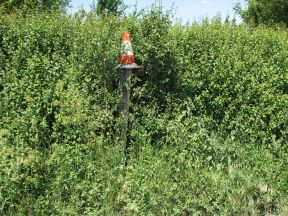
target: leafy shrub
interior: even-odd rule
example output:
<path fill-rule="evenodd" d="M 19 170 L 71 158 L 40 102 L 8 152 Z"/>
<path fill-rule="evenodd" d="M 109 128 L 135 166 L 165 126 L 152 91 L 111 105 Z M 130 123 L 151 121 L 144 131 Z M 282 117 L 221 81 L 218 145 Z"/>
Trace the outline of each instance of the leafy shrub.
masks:
<path fill-rule="evenodd" d="M 287 210 L 287 136 L 288 132 L 287 73 L 287 31 L 280 29 L 276 31 L 268 28 L 251 29 L 231 23 L 223 24 L 217 19 L 187 26 L 172 23 L 171 14 L 154 5 L 150 11 L 136 12 L 134 16 L 98 18 L 93 13 L 87 14 L 80 12 L 70 17 L 57 14 L 44 14 L 21 16 L 1 16 L 0 23 L 0 152 L 2 160 L 0 166 L 0 206 L 2 215 L 138 215 L 241 214 L 285 214 Z M 137 62 L 142 65 L 142 69 L 134 73 L 132 80 L 132 94 L 129 126 L 130 160 L 126 168 L 122 141 L 119 137 L 121 123 L 118 84 L 120 71 L 115 70 L 118 60 L 121 32 L 128 29 L 132 34 L 133 44 Z"/>

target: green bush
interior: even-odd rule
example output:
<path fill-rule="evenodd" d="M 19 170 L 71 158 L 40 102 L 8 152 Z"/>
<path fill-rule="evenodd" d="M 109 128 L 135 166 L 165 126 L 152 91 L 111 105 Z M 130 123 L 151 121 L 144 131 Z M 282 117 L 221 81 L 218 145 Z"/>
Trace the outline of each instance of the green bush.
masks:
<path fill-rule="evenodd" d="M 246 26 L 238 26 L 233 23 L 221 23 L 219 17 L 210 22 L 206 20 L 186 26 L 172 23 L 171 12 L 164 12 L 155 5 L 148 11 L 141 11 L 129 16 L 100 18 L 91 13 L 87 14 L 80 12 L 72 16 L 55 14 L 19 15 L 1 15 L 0 24 L 0 142 L 0 206 L 2 215 L 191 215 L 240 215 L 287 214 L 287 179 L 288 91 L 287 30 L 263 28 L 250 29 Z M 118 63 L 121 33 L 125 30 L 130 30 L 137 63 L 143 67 L 132 75 L 132 94 L 129 127 L 129 165 L 124 166 L 125 157 L 119 129 L 122 123 L 119 107 L 120 103 L 118 85 L 120 71 L 115 69 Z"/>

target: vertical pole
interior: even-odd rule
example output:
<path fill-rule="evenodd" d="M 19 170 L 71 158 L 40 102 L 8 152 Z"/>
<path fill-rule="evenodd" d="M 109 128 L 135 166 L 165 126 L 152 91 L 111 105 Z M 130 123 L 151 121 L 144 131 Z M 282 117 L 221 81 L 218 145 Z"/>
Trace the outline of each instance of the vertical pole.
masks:
<path fill-rule="evenodd" d="M 128 150 L 129 144 L 127 138 L 128 125 L 129 117 L 129 108 L 130 94 L 131 82 L 130 77 L 131 79 L 132 70 L 130 69 L 125 69 L 121 70 L 123 71 L 120 82 L 121 90 L 121 112 L 124 118 L 124 120 L 121 133 L 122 139 L 124 142 L 125 148 L 124 146 L 125 160 L 125 164 L 127 164 L 128 154 Z"/>

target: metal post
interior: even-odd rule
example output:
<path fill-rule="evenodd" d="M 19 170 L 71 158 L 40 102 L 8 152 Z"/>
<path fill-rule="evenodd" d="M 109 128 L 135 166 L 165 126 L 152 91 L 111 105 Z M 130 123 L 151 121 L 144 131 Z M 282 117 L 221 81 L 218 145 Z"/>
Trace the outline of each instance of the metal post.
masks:
<path fill-rule="evenodd" d="M 121 137 L 124 143 L 125 164 L 126 166 L 129 158 L 128 150 L 129 148 L 129 141 L 127 138 L 128 134 L 129 114 L 130 92 L 131 86 L 131 77 L 133 69 L 137 69 L 141 68 L 141 67 L 134 63 L 133 64 L 125 65 L 119 65 L 115 68 L 120 69 L 121 69 L 122 72 L 120 78 L 121 98 L 121 113 L 124 118 L 124 121 L 121 130 Z"/>
<path fill-rule="evenodd" d="M 124 118 L 124 120 L 121 133 L 122 139 L 124 142 L 126 146 L 125 145 L 125 150 L 128 148 L 127 143 L 127 133 L 128 129 L 129 113 L 130 92 L 131 84 L 131 80 L 130 80 L 132 72 L 132 69 L 124 69 L 120 80 L 121 92 L 121 113 L 123 114 Z"/>

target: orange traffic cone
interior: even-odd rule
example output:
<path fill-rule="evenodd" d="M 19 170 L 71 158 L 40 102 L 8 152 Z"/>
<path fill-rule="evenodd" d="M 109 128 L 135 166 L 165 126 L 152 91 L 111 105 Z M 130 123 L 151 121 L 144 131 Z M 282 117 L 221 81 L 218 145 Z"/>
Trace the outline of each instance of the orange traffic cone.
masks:
<path fill-rule="evenodd" d="M 120 58 L 120 64 L 122 65 L 133 64 L 135 63 L 133 50 L 132 47 L 131 43 L 130 36 L 129 32 L 124 32 L 122 35 L 122 48 Z"/>

